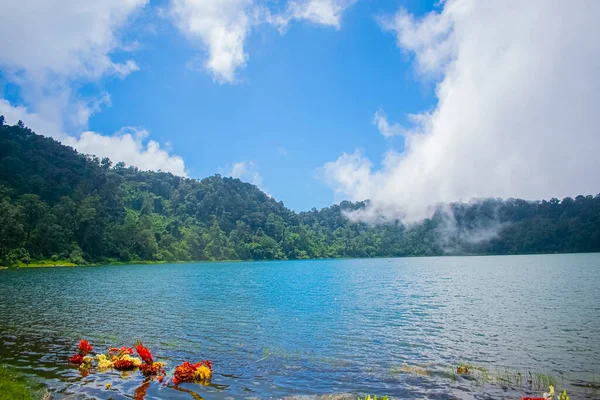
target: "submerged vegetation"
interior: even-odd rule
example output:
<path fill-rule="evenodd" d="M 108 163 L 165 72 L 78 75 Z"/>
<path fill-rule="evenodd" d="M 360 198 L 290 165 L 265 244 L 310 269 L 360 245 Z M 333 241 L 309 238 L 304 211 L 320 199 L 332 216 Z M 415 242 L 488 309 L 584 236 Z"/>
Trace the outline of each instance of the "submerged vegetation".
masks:
<path fill-rule="evenodd" d="M 507 369 L 491 371 L 487 368 L 463 363 L 452 369 L 431 369 L 421 366 L 404 365 L 399 368 L 393 368 L 390 374 L 406 373 L 419 376 L 456 380 L 460 378 L 468 381 L 475 385 L 480 385 L 493 384 L 531 391 L 540 391 L 550 388 L 551 393 L 558 384 L 558 380 L 550 374 L 536 373 L 529 371 L 524 373 Z M 566 396 L 566 389 L 563 394 Z"/>
<path fill-rule="evenodd" d="M 536 202 L 514 199 L 505 200 L 489 199 L 474 203 L 449 205 L 453 218 L 441 211 L 420 223 L 406 227 L 398 222 L 374 226 L 348 220 L 343 213 L 367 207 L 367 202 L 344 202 L 324 209 L 298 213 L 291 211 L 253 185 L 217 175 L 199 181 L 162 172 L 141 171 L 123 163 L 80 154 L 52 139 L 35 134 L 21 122 L 13 126 L 5 125 L 0 117 L 0 264 L 11 266 L 42 265 L 82 265 L 92 263 L 166 262 L 213 260 L 263 260 L 350 257 L 380 257 L 455 254 L 498 254 L 600 251 L 600 196 L 585 196 Z"/>
<path fill-rule="evenodd" d="M 0 364 L 0 400 L 13 400 L 17 399 L 22 400 L 36 400 L 45 397 L 45 393 L 40 387 L 40 386 L 20 372 L 12 367 Z"/>

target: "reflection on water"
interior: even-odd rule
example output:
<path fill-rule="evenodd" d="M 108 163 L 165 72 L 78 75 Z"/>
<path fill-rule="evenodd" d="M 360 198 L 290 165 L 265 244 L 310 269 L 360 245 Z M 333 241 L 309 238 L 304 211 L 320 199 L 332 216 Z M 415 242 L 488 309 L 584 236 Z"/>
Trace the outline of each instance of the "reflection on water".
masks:
<path fill-rule="evenodd" d="M 400 397 L 440 398 L 516 398 L 527 392 L 516 389 L 513 381 L 487 383 L 453 374 L 459 363 L 473 364 L 495 375 L 530 371 L 551 374 L 560 386 L 580 398 L 599 398 L 599 392 L 584 386 L 600 380 L 600 254 L 536 256 L 468 257 L 242 263 L 218 263 L 11 270 L 0 270 L 0 363 L 12 364 L 43 379 L 59 398 L 168 399 L 269 398 L 332 393 L 367 393 Z M 139 373 L 124 375 L 114 370 L 82 377 L 66 360 L 80 338 L 88 338 L 98 352 L 142 339 L 158 360 L 167 362 L 167 371 L 182 361 L 212 360 L 215 372 L 211 386 L 184 384 L 177 389 L 153 383 L 145 386 Z"/>

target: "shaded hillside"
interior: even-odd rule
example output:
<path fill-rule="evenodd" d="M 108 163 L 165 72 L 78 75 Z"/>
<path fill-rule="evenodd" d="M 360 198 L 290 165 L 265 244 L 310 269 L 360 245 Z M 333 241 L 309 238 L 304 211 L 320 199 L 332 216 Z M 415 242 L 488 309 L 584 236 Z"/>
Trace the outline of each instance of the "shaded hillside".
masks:
<path fill-rule="evenodd" d="M 176 261 L 242 259 L 292 259 L 334 257 L 360 257 L 457 254 L 502 254 L 519 253 L 600 251 L 600 196 L 586 196 L 538 202 L 490 199 L 471 204 L 450 204 L 455 218 L 441 212 L 419 224 L 407 228 L 398 223 L 375 226 L 351 222 L 343 216 L 343 211 L 363 207 L 367 204 L 346 202 L 316 211 L 295 213 L 250 184 L 217 175 L 199 181 L 161 172 L 143 171 L 104 159 L 81 154 L 53 139 L 37 135 L 21 123 L 12 126 L 0 125 L 0 260 L 8 265 L 33 259 L 70 260 L 76 264 L 113 261 Z"/>

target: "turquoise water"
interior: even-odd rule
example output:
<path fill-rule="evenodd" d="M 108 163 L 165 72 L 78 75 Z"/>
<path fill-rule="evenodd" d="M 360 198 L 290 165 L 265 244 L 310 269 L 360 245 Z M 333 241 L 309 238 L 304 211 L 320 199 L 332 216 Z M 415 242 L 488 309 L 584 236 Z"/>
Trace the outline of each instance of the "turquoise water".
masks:
<path fill-rule="evenodd" d="M 168 369 L 183 361 L 212 359 L 215 371 L 211 387 L 183 384 L 182 388 L 208 399 L 235 398 L 282 398 L 287 396 L 338 393 L 367 393 L 406 398 L 518 398 L 527 393 L 542 394 L 524 384 L 488 382 L 453 376 L 452 371 L 460 362 L 486 368 L 493 374 L 509 371 L 552 373 L 561 388 L 568 388 L 572 398 L 600 398 L 600 391 L 582 387 L 600 381 L 600 254 L 570 255 L 426 258 L 116 266 L 77 268 L 43 268 L 0 271 L 0 363 L 12 364 L 43 379 L 58 398 L 131 399 L 142 382 L 140 374 L 98 373 L 83 377 L 66 360 L 80 338 L 87 338 L 98 351 L 142 339 L 159 360 L 167 361 Z M 145 398 L 193 399 L 190 393 L 152 383 Z M 417 366 L 428 370 L 429 377 L 402 371 L 402 366 Z M 107 382 L 114 384 L 109 392 L 104 388 Z"/>

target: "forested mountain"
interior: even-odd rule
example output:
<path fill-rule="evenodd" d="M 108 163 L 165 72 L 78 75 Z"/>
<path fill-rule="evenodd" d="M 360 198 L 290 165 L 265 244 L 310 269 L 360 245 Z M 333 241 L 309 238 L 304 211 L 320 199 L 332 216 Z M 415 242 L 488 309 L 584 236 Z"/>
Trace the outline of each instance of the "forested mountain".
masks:
<path fill-rule="evenodd" d="M 104 159 L 82 154 L 50 138 L 35 134 L 21 123 L 10 127 L 0 117 L 0 263 L 6 265 L 43 259 L 66 260 L 79 264 L 102 262 L 221 260 L 230 259 L 253 260 L 459 254 L 495 254 L 600 251 L 600 195 L 535 202 L 513 199 L 506 200 L 490 199 L 474 203 L 447 205 L 451 213 L 439 211 L 431 218 L 410 227 L 398 223 L 373 226 L 349 221 L 342 211 L 364 207 L 366 203 L 345 202 L 317 211 L 295 213 L 250 184 L 217 175 L 199 181 L 175 176 L 169 173 L 143 171 Z"/>

